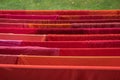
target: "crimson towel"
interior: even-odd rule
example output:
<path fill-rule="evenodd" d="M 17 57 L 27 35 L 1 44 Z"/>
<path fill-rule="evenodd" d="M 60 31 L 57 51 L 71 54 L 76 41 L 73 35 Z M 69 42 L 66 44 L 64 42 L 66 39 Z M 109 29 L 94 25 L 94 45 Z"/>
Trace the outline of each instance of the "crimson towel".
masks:
<path fill-rule="evenodd" d="M 0 28 L 71 28 L 72 26 L 73 25 L 69 23 L 63 24 L 39 24 L 35 23 L 37 24 L 33 23 L 0 23 Z M 116 25 L 115 27 L 117 27 Z"/>
<path fill-rule="evenodd" d="M 36 28 L 37 29 L 33 28 L 0 28 L 0 33 L 10 33 L 25 34 L 112 34 L 110 33 L 115 34 L 119 34 L 120 32 L 120 28 L 38 28 L 40 29 Z"/>
<path fill-rule="evenodd" d="M 120 48 L 61 48 L 60 51 L 60 56 L 120 56 Z"/>
<path fill-rule="evenodd" d="M 0 39 L 9 40 L 16 40 L 29 41 L 45 41 L 46 39 L 46 35 L 37 35 L 23 34 L 12 34 L 4 33 L 0 33 Z"/>
<path fill-rule="evenodd" d="M 18 56 L 13 56 L 13 55 L 2 55 L 0 54 L 0 64 L 17 64 L 18 63 Z M 0 52 L 1 53 L 1 52 Z"/>
<path fill-rule="evenodd" d="M 21 46 L 37 46 L 44 47 L 59 48 L 109 48 L 120 47 L 120 40 L 100 40 L 98 41 L 94 40 L 92 41 L 54 41 L 40 42 L 22 42 Z"/>
<path fill-rule="evenodd" d="M 120 57 L 115 56 L 117 57 L 110 56 L 109 57 L 107 56 L 93 56 L 95 57 L 91 56 L 80 56 L 82 57 L 74 56 L 75 57 L 71 56 L 19 56 L 18 63 L 18 64 L 27 65 L 53 65 L 58 66 L 62 65 L 60 66 L 66 66 L 64 65 L 69 66 L 115 66 L 119 67 L 118 66 L 120 67 L 120 64 L 117 63 L 120 63 Z"/>
<path fill-rule="evenodd" d="M 119 77 L 120 72 L 120 68 L 118 67 L 112 67 L 108 66 L 110 67 L 98 66 L 99 67 L 95 66 L 90 66 L 92 67 L 88 66 L 41 66 L 43 65 L 39 66 L 25 65 L 5 65 L 1 64 L 0 67 L 0 73 L 1 77 L 0 75 L 1 80 L 9 80 L 7 79 L 14 80 L 57 80 L 55 79 L 60 80 L 120 80 L 120 75 Z"/>
<path fill-rule="evenodd" d="M 88 19 L 84 20 L 86 19 L 82 20 L 43 20 L 31 19 L 33 20 L 29 19 L 10 19 L 0 18 L 0 23 L 4 23 L 2 22 L 7 23 L 47 23 L 45 24 L 52 23 L 60 23 L 58 24 L 65 23 L 107 23 L 120 22 L 120 19 L 92 19 L 86 20 Z"/>
<path fill-rule="evenodd" d="M 70 34 L 49 34 L 46 36 L 46 40 L 49 41 L 79 41 L 92 40 L 120 40 L 120 34 L 90 34 L 88 35 L 89 34 L 84 35 L 80 34 L 82 35 L 78 34 L 79 35 L 75 34 L 77 35 L 73 34 L 74 35 Z"/>
<path fill-rule="evenodd" d="M 54 15 L 52 14 L 57 15 L 55 14 L 64 15 L 116 15 L 120 14 L 120 12 L 119 14 L 120 10 L 0 10 L 0 13 L 5 14 L 21 14 L 34 15 L 32 14 L 39 15 L 46 15 L 44 14 L 49 15 Z"/>
<path fill-rule="evenodd" d="M 52 20 L 56 20 L 58 16 L 59 15 L 18 15 L 4 14 L 0 14 L 0 18 L 14 19 L 40 19 L 45 20 L 43 19 Z"/>
<path fill-rule="evenodd" d="M 59 55 L 59 49 L 55 48 L 50 48 L 42 47 L 38 47 L 34 46 L 34 47 L 27 46 L 23 47 L 11 46 L 1 46 L 0 49 L 0 54 L 8 55 L 6 54 L 15 55 L 38 55 L 51 56 L 55 56 Z"/>

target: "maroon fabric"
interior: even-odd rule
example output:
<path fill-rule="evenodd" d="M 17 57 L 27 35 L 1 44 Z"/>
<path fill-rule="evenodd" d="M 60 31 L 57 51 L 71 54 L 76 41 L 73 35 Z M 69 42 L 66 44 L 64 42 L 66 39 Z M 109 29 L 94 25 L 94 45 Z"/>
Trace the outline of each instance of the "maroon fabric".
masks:
<path fill-rule="evenodd" d="M 61 48 L 60 51 L 60 56 L 120 56 L 120 48 L 83 48 L 85 49 L 81 48 Z"/>
<path fill-rule="evenodd" d="M 105 48 L 116 47 L 120 47 L 120 40 L 104 40 L 106 41 L 102 40 L 98 40 L 100 41 L 68 41 L 70 42 L 66 41 L 54 41 L 40 42 L 22 42 L 21 46 L 37 46 L 44 47 L 59 48 Z"/>
<path fill-rule="evenodd" d="M 45 19 L 52 20 L 56 20 L 58 16 L 59 15 L 18 15 L 4 14 L 0 14 L 0 18 L 14 19 L 43 19 L 41 20 Z"/>
<path fill-rule="evenodd" d="M 92 40 L 120 40 L 120 34 L 96 34 L 82 35 L 78 35 L 72 34 L 74 35 L 70 34 L 66 35 L 68 34 L 48 34 L 46 37 L 46 41 L 79 41 Z"/>
<path fill-rule="evenodd" d="M 87 20 L 88 19 L 84 20 L 43 20 L 31 19 L 33 20 L 29 19 L 8 19 L 0 18 L 0 22 L 3 23 L 3 22 L 8 23 L 47 23 L 45 24 L 50 23 L 61 23 L 59 24 L 64 23 L 109 23 L 107 22 L 111 23 L 116 22 L 120 22 L 120 19 L 95 19 L 97 20 L 93 19 Z"/>
<path fill-rule="evenodd" d="M 90 67 L 86 66 L 38 66 L 22 65 L 0 65 L 0 76 L 1 74 L 0 78 L 3 80 L 9 80 L 7 79 L 14 80 L 50 80 L 48 79 L 53 80 L 57 80 L 55 79 L 60 80 L 119 80 L 120 78 L 119 73 L 120 75 L 120 68 L 118 67 L 106 67 L 102 66 L 104 67 L 98 66 L 99 67 L 93 66 Z"/>
<path fill-rule="evenodd" d="M 0 46 L 20 46 L 22 42 L 21 40 L 0 40 Z"/>
<path fill-rule="evenodd" d="M 17 62 L 18 56 L 8 55 L 0 55 L 0 64 L 16 64 Z M 0 53 L 1 53 L 1 52 L 0 51 Z"/>
<path fill-rule="evenodd" d="M 66 10 L 68 11 L 64 10 L 58 10 L 60 11 L 56 10 L 40 10 L 42 11 L 38 10 L 37 11 L 33 10 L 18 10 L 20 11 L 16 10 L 1 10 L 0 13 L 3 14 L 21 14 L 34 15 L 32 14 L 37 15 L 46 15 L 44 14 L 49 15 L 54 15 L 58 14 L 63 15 L 73 15 L 74 12 L 74 15 L 88 15 L 89 13 L 88 12 L 90 11 L 86 10 L 87 11 L 81 10 L 78 11 L 74 10 Z M 115 10 L 115 12 L 116 12 L 116 11 Z"/>
<path fill-rule="evenodd" d="M 27 47 L 21 47 L 13 46 L 15 47 L 7 46 L 1 46 L 0 49 L 0 54 L 8 55 L 6 54 L 15 55 L 39 55 L 43 56 L 41 55 L 46 56 L 55 56 L 59 55 L 59 49 L 55 48 L 51 48 L 39 47 L 34 46 L 36 47 L 25 46 Z"/>
<path fill-rule="evenodd" d="M 0 28 L 71 28 L 72 26 L 72 24 L 67 24 L 69 23 L 65 24 L 44 24 L 30 23 L 0 23 Z"/>
<path fill-rule="evenodd" d="M 116 27 L 120 27 L 120 23 L 73 23 L 72 26 L 74 28 L 111 28 L 114 27 L 112 28 Z"/>
<path fill-rule="evenodd" d="M 23 23 L 0 23 L 0 28 L 29 28 L 29 24 Z"/>
<path fill-rule="evenodd" d="M 38 32 L 38 34 L 111 34 L 111 33 L 115 34 L 120 33 L 120 28 L 49 28 L 51 29 L 46 28 L 42 28 L 37 30 Z"/>
<path fill-rule="evenodd" d="M 24 34 L 37 34 L 38 33 L 37 30 L 39 29 L 29 28 L 0 28 L 0 33 L 11 33 Z"/>
<path fill-rule="evenodd" d="M 57 19 L 62 20 L 80 20 L 83 19 L 81 20 L 86 19 L 120 19 L 120 16 L 118 15 L 62 15 L 57 17 L 59 18 Z"/>
<path fill-rule="evenodd" d="M 120 27 L 120 23 L 78 23 L 64 24 L 36 24 L 32 23 L 34 24 L 30 23 L 32 24 L 26 23 L 0 23 L 0 28 L 31 28 L 29 27 L 38 28 L 44 28 L 48 27 L 55 28 L 60 28 L 58 27 L 62 28 L 72 28 L 70 27 L 75 28 L 119 28 Z M 68 26 L 69 24 L 69 27 Z"/>
<path fill-rule="evenodd" d="M 32 14 L 39 15 L 45 15 L 43 14 L 52 15 L 54 14 L 55 16 L 55 14 L 64 15 L 119 15 L 120 10 L 0 10 L 0 13 L 3 14 L 25 14 L 29 15 L 27 14 L 32 15 L 30 14 L 34 15 Z"/>
<path fill-rule="evenodd" d="M 120 19 L 120 16 L 118 15 L 23 15 L 25 14 L 21 15 L 17 15 L 5 14 L 0 14 L 0 18 L 4 18 L 13 19 L 44 19 L 57 20 L 55 19 L 60 20 L 76 20 L 81 19 L 79 20 L 84 19 Z"/>
<path fill-rule="evenodd" d="M 120 32 L 120 28 L 42 28 L 36 29 L 38 28 L 34 29 L 36 28 L 0 28 L 0 33 L 10 33 L 25 34 L 112 34 L 110 33 L 115 34 L 119 34 Z"/>

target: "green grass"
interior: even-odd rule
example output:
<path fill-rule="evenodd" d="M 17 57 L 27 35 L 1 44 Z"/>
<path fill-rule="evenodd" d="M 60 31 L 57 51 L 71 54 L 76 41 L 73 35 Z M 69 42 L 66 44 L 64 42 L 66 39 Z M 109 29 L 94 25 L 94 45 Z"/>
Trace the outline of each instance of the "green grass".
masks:
<path fill-rule="evenodd" d="M 74 9 L 78 10 L 79 9 L 86 9 L 84 10 L 89 9 L 95 10 L 98 9 L 120 9 L 120 0 L 0 0 L 0 9 L 16 9 L 31 10 L 59 10 L 57 9 L 61 10 L 65 10 L 68 9 L 66 10 L 70 9 L 68 10 Z"/>

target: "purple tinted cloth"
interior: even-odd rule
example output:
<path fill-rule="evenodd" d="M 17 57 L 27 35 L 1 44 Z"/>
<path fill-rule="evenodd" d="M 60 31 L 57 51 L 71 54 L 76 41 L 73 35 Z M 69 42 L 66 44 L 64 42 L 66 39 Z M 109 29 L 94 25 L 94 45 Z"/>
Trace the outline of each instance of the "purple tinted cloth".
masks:
<path fill-rule="evenodd" d="M 21 45 L 22 40 L 0 40 L 0 46 L 17 46 Z"/>
<path fill-rule="evenodd" d="M 43 47 L 39 47 L 33 46 L 35 47 L 29 46 L 22 47 L 14 46 L 1 46 L 0 49 L 0 54 L 4 54 L 17 55 L 37 55 L 50 56 L 55 56 L 59 55 L 59 49 L 57 48 L 49 48 Z"/>

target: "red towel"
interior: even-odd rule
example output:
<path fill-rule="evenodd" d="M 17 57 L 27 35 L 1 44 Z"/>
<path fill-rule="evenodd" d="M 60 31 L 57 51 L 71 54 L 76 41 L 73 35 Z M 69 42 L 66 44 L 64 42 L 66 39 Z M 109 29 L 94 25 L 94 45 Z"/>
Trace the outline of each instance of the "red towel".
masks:
<path fill-rule="evenodd" d="M 60 51 L 60 56 L 120 56 L 120 48 L 83 48 L 85 49 L 81 48 L 61 48 Z"/>
<path fill-rule="evenodd" d="M 0 49 L 0 54 L 8 55 L 6 54 L 15 55 L 37 55 L 50 56 L 55 56 L 59 55 L 59 49 L 55 48 L 51 48 L 39 47 L 33 46 L 35 47 L 25 46 L 27 47 L 22 47 L 12 46 L 14 47 L 10 46 L 1 46 Z"/>
<path fill-rule="evenodd" d="M 0 14 L 0 18 L 14 19 L 37 19 L 42 20 L 40 19 L 45 20 L 43 19 L 52 20 L 57 20 L 55 19 L 64 20 L 75 20 L 88 19 L 120 19 L 120 16 L 118 15 L 19 15 L 5 14 Z"/>
<path fill-rule="evenodd" d="M 30 23 L 0 23 L 0 28 L 72 28 L 70 27 L 75 28 L 119 28 L 120 24 L 120 23 L 71 23 L 57 24 L 44 24 Z"/>
<path fill-rule="evenodd" d="M 45 20 L 43 19 L 50 20 L 56 20 L 58 16 L 59 15 L 18 15 L 4 14 L 0 14 L 0 18 L 14 19 L 38 19 L 42 20 L 40 19 Z"/>
<path fill-rule="evenodd" d="M 30 23 L 0 23 L 0 28 L 71 28 L 72 26 L 73 25 L 69 23 L 63 24 L 44 24 Z M 116 27 L 117 27 L 117 26 L 116 25 Z"/>
<path fill-rule="evenodd" d="M 21 46 L 37 46 L 44 47 L 59 48 L 107 48 L 120 47 L 120 40 L 103 40 L 95 41 L 97 40 L 93 41 L 54 41 L 40 42 L 22 42 Z"/>
<path fill-rule="evenodd" d="M 18 56 L 8 55 L 1 55 L 0 53 L 0 64 L 17 64 L 18 58 Z"/>
<path fill-rule="evenodd" d="M 57 17 L 59 18 L 57 19 L 62 20 L 83 20 L 86 19 L 84 20 L 89 19 L 87 20 L 92 19 L 120 19 L 120 16 L 118 15 L 61 15 Z"/>
<path fill-rule="evenodd" d="M 117 63 L 120 63 L 120 57 L 115 57 L 111 56 L 107 57 L 109 56 L 100 56 L 102 57 L 98 56 L 93 56 L 95 57 L 91 56 L 80 56 L 82 57 L 74 56 L 75 57 L 71 56 L 19 56 L 18 60 L 18 64 L 27 65 L 46 65 L 50 66 L 48 65 L 61 66 L 115 66 L 119 67 L 118 66 L 120 67 L 120 64 Z"/>
<path fill-rule="evenodd" d="M 62 34 L 64 35 L 58 34 L 49 34 L 46 36 L 46 40 L 49 41 L 79 41 L 92 40 L 120 40 L 120 34 L 91 34 L 87 35 L 89 34 L 83 35 L 78 34 L 80 35 L 75 34 L 77 35 L 73 34 L 74 35 L 70 34 Z"/>
<path fill-rule="evenodd" d="M 3 23 L 3 22 L 6 23 L 47 23 L 45 24 L 50 23 L 60 23 L 58 24 L 65 23 L 109 23 L 107 22 L 111 23 L 116 22 L 120 22 L 120 19 L 96 19 L 82 20 L 41 20 L 31 19 L 33 20 L 29 19 L 8 19 L 0 18 L 0 22 Z"/>
<path fill-rule="evenodd" d="M 72 26 L 74 28 L 111 28 L 120 27 L 120 23 L 119 22 L 117 23 L 73 23 Z"/>
<path fill-rule="evenodd" d="M 25 34 L 112 34 L 110 33 L 115 34 L 119 34 L 120 32 L 120 28 L 38 28 L 40 29 L 36 28 L 0 28 L 0 33 L 10 33 Z"/>
<path fill-rule="evenodd" d="M 119 80 L 120 78 L 119 73 L 120 75 L 120 68 L 118 67 L 111 67 L 97 66 L 99 67 L 95 66 L 67 66 L 40 66 L 24 65 L 5 65 L 1 64 L 0 67 L 0 76 L 1 74 L 0 78 L 3 80 L 8 80 L 6 79 L 15 80 L 57 80 L 55 79 L 60 80 Z"/>
<path fill-rule="evenodd" d="M 36 15 L 44 15 L 42 14 L 50 15 L 54 15 L 52 14 L 57 15 L 55 14 L 64 15 L 118 15 L 119 14 L 119 10 L 1 10 L 0 13 L 5 14 L 25 14 L 29 15 L 27 14 L 31 15 L 35 14 Z"/>
<path fill-rule="evenodd" d="M 12 34 L 4 33 L 0 33 L 0 39 L 9 40 L 16 40 L 29 41 L 45 41 L 46 39 L 46 35 L 37 35 L 23 34 Z"/>

